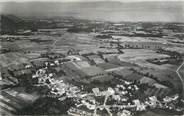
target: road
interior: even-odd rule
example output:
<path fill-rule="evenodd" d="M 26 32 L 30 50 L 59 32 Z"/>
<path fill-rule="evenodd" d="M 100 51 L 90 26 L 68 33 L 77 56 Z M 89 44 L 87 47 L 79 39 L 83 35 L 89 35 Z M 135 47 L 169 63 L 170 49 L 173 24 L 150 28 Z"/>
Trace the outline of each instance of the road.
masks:
<path fill-rule="evenodd" d="M 112 113 L 111 113 L 109 108 L 111 108 L 107 106 L 106 103 L 109 96 L 110 95 L 106 95 L 104 101 L 103 105 L 97 106 L 96 107 L 94 111 L 93 116 L 96 116 L 96 113 L 97 109 L 104 109 L 108 112 L 109 116 L 112 116 Z"/>
<path fill-rule="evenodd" d="M 58 40 L 59 39 L 55 39 L 54 43 L 51 45 L 53 51 L 55 48 L 56 44 Z"/>
<path fill-rule="evenodd" d="M 181 76 L 180 71 L 183 66 L 184 68 L 184 58 L 183 61 L 181 65 L 177 68 L 176 72 L 182 83 L 182 87 L 183 85 L 181 96 L 182 94 L 182 99 L 184 99 L 184 76 Z"/>

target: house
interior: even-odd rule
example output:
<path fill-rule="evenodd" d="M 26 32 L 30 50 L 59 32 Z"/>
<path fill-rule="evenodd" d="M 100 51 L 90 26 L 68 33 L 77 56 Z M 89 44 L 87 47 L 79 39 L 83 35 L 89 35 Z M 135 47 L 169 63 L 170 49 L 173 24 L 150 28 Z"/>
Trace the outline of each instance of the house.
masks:
<path fill-rule="evenodd" d="M 140 100 L 137 99 L 133 100 L 133 101 L 136 106 L 136 110 L 138 111 L 141 111 L 146 110 L 146 106 L 141 103 Z"/>
<path fill-rule="evenodd" d="M 100 93 L 99 89 L 100 88 L 93 88 L 92 90 L 96 97 L 97 95 L 98 97 L 99 91 Z"/>
<path fill-rule="evenodd" d="M 68 111 L 68 114 L 72 116 L 93 116 L 93 110 L 90 110 L 85 107 L 77 108 L 72 107 L 72 109 L 71 107 Z M 95 116 L 100 116 L 96 114 Z"/>
<path fill-rule="evenodd" d="M 123 110 L 122 112 L 118 112 L 117 116 L 131 116 L 131 112 L 128 110 Z"/>

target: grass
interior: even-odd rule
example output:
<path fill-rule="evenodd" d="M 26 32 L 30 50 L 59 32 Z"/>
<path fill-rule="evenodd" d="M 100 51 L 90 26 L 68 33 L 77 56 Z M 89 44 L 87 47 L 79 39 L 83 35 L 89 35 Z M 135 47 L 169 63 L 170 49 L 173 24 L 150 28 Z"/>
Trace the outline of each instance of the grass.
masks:
<path fill-rule="evenodd" d="M 0 54 L 0 66 L 5 67 L 6 67 L 12 64 L 29 63 L 27 62 L 29 62 L 27 58 L 26 59 L 26 55 L 25 57 L 22 53 L 14 52 L 12 53 Z"/>

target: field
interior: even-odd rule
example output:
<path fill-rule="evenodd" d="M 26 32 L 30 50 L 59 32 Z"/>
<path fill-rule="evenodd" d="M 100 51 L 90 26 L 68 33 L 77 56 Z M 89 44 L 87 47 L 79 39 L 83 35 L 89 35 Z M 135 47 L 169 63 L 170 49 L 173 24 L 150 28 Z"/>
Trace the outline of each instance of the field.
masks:
<path fill-rule="evenodd" d="M 176 68 L 177 70 L 178 66 L 169 64 L 159 65 L 153 64 L 146 61 L 146 59 L 158 58 L 162 58 L 169 57 L 168 55 L 160 54 L 156 53 L 155 51 L 142 49 L 126 49 L 125 51 L 124 49 L 124 54 L 118 56 L 118 57 L 121 61 L 126 62 L 137 64 L 139 66 L 134 66 L 133 68 L 137 70 L 139 72 L 141 72 L 145 74 L 149 73 L 150 74 L 157 78 L 158 80 L 163 81 L 168 81 L 172 83 L 176 89 L 179 87 L 181 87 L 181 83 L 179 78 L 178 77 L 176 73 Z"/>
<path fill-rule="evenodd" d="M 182 78 L 183 77 L 184 79 L 184 64 L 179 71 L 179 72 Z"/>
<path fill-rule="evenodd" d="M 24 55 L 20 53 L 15 52 L 13 53 L 0 54 L 0 60 L 1 58 L 0 62 L 0 66 L 2 67 L 6 67 L 12 64 L 18 64 L 25 63 L 29 62 L 27 58 L 26 59 L 26 55 L 25 57 Z"/>
<path fill-rule="evenodd" d="M 120 57 L 118 57 L 121 61 L 134 63 L 143 67 L 147 67 L 161 69 L 167 69 L 171 66 L 168 64 L 159 66 L 151 63 L 149 63 L 145 60 L 147 59 L 162 58 L 170 57 L 168 55 L 160 54 L 156 53 L 155 51 L 143 49 L 127 49 L 123 50 L 124 52 L 124 54 L 120 55 L 118 56 Z"/>

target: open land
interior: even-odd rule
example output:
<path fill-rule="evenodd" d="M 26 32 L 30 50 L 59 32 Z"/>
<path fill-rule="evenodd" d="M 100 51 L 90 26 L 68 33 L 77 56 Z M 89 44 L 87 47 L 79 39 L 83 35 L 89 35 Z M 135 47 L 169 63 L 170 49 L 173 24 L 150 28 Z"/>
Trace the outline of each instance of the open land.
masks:
<path fill-rule="evenodd" d="M 28 20 L 38 25 L 45 23 L 43 27 L 39 26 L 34 30 L 28 26 L 22 29 L 8 30 L 2 30 L 2 34 L 0 37 L 1 44 L 0 51 L 1 88 L 2 94 L 0 98 L 4 114 L 31 115 L 35 114 L 40 115 L 47 114 L 62 115 L 66 114 L 71 115 L 115 115 L 122 114 L 143 116 L 146 115 L 165 115 L 161 112 L 172 112 L 179 115 L 183 113 L 184 109 L 183 105 L 184 103 L 182 94 L 184 94 L 183 85 L 181 80 L 177 75 L 176 71 L 183 61 L 184 53 L 183 36 L 183 30 L 177 30 L 178 27 L 184 27 L 183 23 L 163 23 L 159 24 L 155 23 L 137 23 L 123 22 L 119 24 L 105 21 L 100 22 L 96 21 L 84 20 L 69 17 L 64 19 L 60 18 L 53 18 L 41 20 L 33 19 Z M 179 71 L 184 79 L 184 65 Z M 5 18 L 9 18 L 16 21 L 11 17 L 5 16 L 3 20 L 9 21 Z M 22 18 L 25 24 L 27 19 Z M 10 26 L 9 23 L 5 23 L 6 26 Z M 25 103 L 25 105 L 20 104 Z"/>

